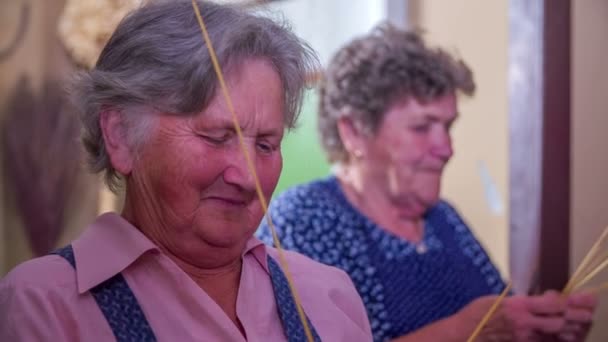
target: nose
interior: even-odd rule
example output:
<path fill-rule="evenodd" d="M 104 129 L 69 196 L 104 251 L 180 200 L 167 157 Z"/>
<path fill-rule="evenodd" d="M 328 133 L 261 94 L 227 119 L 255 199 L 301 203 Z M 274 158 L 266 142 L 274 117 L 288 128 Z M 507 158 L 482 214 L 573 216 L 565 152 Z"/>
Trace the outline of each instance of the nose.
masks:
<path fill-rule="evenodd" d="M 230 151 L 226 157 L 228 165 L 224 171 L 223 178 L 226 183 L 234 185 L 245 190 L 255 190 L 255 180 L 249 166 L 243 150 L 240 145 L 230 149 Z M 254 168 L 255 168 L 256 153 L 254 148 L 245 143 L 245 147 L 252 163 Z"/>
<path fill-rule="evenodd" d="M 438 134 L 433 145 L 433 151 L 432 149 L 433 154 L 444 161 L 448 161 L 452 157 L 453 153 L 452 141 L 450 133 L 447 129 L 443 129 L 441 133 Z"/>

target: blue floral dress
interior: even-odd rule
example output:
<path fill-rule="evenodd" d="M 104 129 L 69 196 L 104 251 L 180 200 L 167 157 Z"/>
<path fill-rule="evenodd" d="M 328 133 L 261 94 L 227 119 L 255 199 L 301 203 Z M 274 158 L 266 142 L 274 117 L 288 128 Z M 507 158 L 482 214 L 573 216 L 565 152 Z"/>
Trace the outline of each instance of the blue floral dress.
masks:
<path fill-rule="evenodd" d="M 407 334 L 435 321 L 454 314 L 473 300 L 481 296 L 500 293 L 506 287 L 499 273 L 480 244 L 455 210 L 443 200 L 428 211 L 425 217 L 425 233 L 422 244 L 412 244 L 384 230 L 356 210 L 347 200 L 337 179 L 332 176 L 327 178 L 291 188 L 272 201 L 269 211 L 283 247 L 306 255 L 320 262 L 340 268 L 349 274 L 366 305 L 375 341 L 383 341 Z M 272 235 L 264 219 L 257 233 L 258 237 L 266 243 L 272 244 Z"/>

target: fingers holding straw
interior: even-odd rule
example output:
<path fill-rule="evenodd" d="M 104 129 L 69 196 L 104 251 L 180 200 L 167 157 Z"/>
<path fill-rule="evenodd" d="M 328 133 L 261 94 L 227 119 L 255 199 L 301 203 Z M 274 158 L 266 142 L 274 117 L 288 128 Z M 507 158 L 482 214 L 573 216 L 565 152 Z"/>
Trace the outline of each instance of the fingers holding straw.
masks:
<path fill-rule="evenodd" d="M 606 245 L 608 241 L 608 227 L 606 227 L 598 239 L 591 248 L 573 274 L 562 292 L 564 295 L 568 295 L 573 291 L 579 289 L 608 266 L 608 249 Z"/>
<path fill-rule="evenodd" d="M 574 291 L 580 290 L 583 286 L 594 278 L 608 266 L 608 227 L 606 227 L 598 239 L 593 245 L 581 263 L 577 268 L 562 291 L 563 296 L 569 296 Z M 585 296 L 577 294 L 570 297 L 565 314 L 566 326 L 570 325 L 579 327 L 581 323 L 588 323 L 597 303 L 588 307 L 580 307 L 569 302 L 574 300 L 578 297 Z M 476 340 L 492 316 L 497 310 L 510 289 L 511 285 L 509 282 L 507 286 L 501 294 L 495 301 L 479 323 L 467 341 L 472 342 Z M 608 290 L 608 281 L 598 286 L 584 291 L 592 293 L 590 299 L 597 300 L 596 294 L 602 291 Z M 575 319 L 579 311 L 585 314 L 585 319 Z M 587 332 L 582 332 L 583 337 Z"/>
<path fill-rule="evenodd" d="M 505 288 L 502 293 L 498 296 L 493 304 L 488 311 L 484 316 L 475 329 L 467 341 L 468 342 L 472 342 L 478 337 L 482 330 L 494 313 L 495 313 L 503 299 L 504 299 L 509 292 L 511 288 L 511 282 L 508 282 Z"/>

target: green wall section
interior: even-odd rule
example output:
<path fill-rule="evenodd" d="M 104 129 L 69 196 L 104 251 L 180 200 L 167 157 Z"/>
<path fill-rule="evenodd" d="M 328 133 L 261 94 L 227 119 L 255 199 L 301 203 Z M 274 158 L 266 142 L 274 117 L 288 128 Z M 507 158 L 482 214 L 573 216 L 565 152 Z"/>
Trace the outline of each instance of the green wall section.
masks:
<path fill-rule="evenodd" d="M 316 90 L 309 90 L 306 94 L 297 127 L 293 130 L 287 133 L 282 143 L 283 165 L 282 173 L 274 195 L 277 195 L 286 189 L 294 185 L 307 182 L 314 179 L 328 175 L 330 167 L 320 144 L 317 131 L 317 103 L 318 98 Z"/>

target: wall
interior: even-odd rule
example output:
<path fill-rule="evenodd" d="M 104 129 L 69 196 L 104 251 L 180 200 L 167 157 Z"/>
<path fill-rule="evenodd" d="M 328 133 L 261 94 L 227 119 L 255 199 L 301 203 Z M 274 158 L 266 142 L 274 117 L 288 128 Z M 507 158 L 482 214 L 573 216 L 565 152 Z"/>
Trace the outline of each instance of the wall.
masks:
<path fill-rule="evenodd" d="M 322 65 L 326 65 L 337 49 L 355 37 L 367 33 L 379 22 L 387 19 L 389 7 L 395 11 L 401 7 L 404 15 L 401 20 L 405 20 L 405 4 L 394 0 L 387 1 L 317 0 L 291 0 L 277 2 L 264 7 L 266 13 L 273 17 L 284 17 L 292 26 L 297 35 L 309 43 L 318 54 Z M 319 142 L 317 130 L 317 103 L 318 99 L 316 90 L 311 90 L 307 93 L 300 117 L 298 127 L 287 134 L 282 144 L 282 149 L 284 161 L 281 176 L 275 192 L 277 194 L 294 185 L 306 182 L 329 174 L 330 167 Z M 399 16 L 392 15 L 393 20 L 399 20 Z"/>
<path fill-rule="evenodd" d="M 416 1 L 410 0 L 410 13 L 412 24 L 425 30 L 427 38 L 431 44 L 438 45 L 460 56 L 473 70 L 477 86 L 476 95 L 471 99 L 462 98 L 460 104 L 460 116 L 453 129 L 453 139 L 455 154 L 446 171 L 442 194 L 458 208 L 503 274 L 504 279 L 508 278 L 508 150 L 508 91 L 507 87 L 508 29 L 508 0 L 489 1 L 481 0 L 453 1 L 432 0 Z"/>
<path fill-rule="evenodd" d="M 608 153 L 606 149 L 606 135 L 608 131 L 608 100 L 606 82 L 608 78 L 608 69 L 605 58 L 608 54 L 608 0 L 588 0 L 586 1 L 572 1 L 573 14 L 572 19 L 572 56 L 573 60 L 572 71 L 572 129 L 571 232 L 571 270 L 576 268 L 608 223 L 608 205 L 606 199 L 608 192 Z M 608 319 L 608 291 L 604 291 L 595 326 L 589 341 L 595 342 L 608 341 L 608 327 L 604 324 Z M 608 270 L 598 277 L 594 284 L 608 281 Z M 604 244 L 603 250 L 608 252 L 608 244 Z"/>

